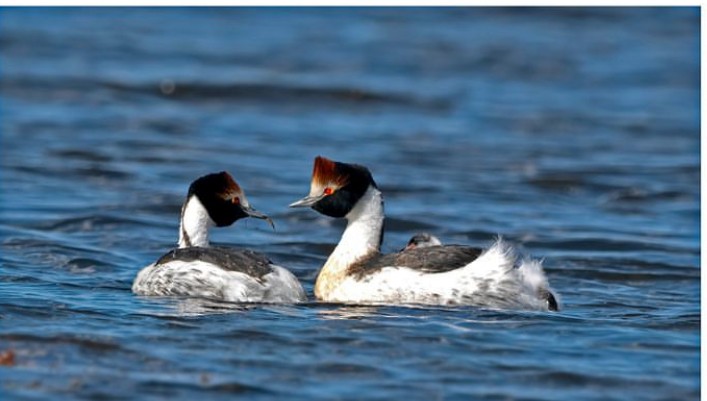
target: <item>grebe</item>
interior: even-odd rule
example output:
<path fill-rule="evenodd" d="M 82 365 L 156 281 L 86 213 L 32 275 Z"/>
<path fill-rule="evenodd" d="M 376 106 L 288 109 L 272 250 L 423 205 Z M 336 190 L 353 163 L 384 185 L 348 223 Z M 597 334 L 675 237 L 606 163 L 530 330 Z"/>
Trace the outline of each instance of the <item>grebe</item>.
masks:
<path fill-rule="evenodd" d="M 271 218 L 251 207 L 243 191 L 227 171 L 203 176 L 194 181 L 189 188 L 187 197 L 182 207 L 178 248 L 173 249 L 139 272 L 132 286 L 133 292 L 140 295 L 157 296 L 173 295 L 210 298 L 235 302 L 290 303 L 306 300 L 304 290 L 295 276 L 285 268 L 275 265 L 264 255 L 248 250 L 209 246 L 208 231 L 211 226 L 223 227 L 229 226 L 239 219 L 249 217 L 263 219 L 273 225 Z"/>
<path fill-rule="evenodd" d="M 425 232 L 416 234 L 410 239 L 405 247 L 400 252 L 413 249 L 425 247 L 436 246 L 442 245 L 441 241 L 435 236 Z"/>
<path fill-rule="evenodd" d="M 314 291 L 317 298 L 324 301 L 361 304 L 403 304 L 470 305 L 497 308 L 514 308 L 540 310 L 558 310 L 557 301 L 549 289 L 546 277 L 539 262 L 527 260 L 519 263 L 512 248 L 499 238 L 491 247 L 485 250 L 458 245 L 439 245 L 409 249 L 396 253 L 384 255 L 380 253 L 383 231 L 384 211 L 382 194 L 368 169 L 360 165 L 337 162 L 319 156 L 315 159 L 309 195 L 289 207 L 311 207 L 318 212 L 331 217 L 348 219 L 348 224 L 338 244 L 321 269 L 316 279 Z"/>

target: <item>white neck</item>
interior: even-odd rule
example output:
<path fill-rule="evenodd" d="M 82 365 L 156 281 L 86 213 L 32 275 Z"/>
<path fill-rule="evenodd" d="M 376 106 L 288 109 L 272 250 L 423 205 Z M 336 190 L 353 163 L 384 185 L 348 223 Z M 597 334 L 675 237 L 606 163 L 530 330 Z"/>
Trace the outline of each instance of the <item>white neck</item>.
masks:
<path fill-rule="evenodd" d="M 337 246 L 319 273 L 315 285 L 315 294 L 318 298 L 326 300 L 329 293 L 345 278 L 347 267 L 369 254 L 379 251 L 381 239 L 383 234 L 384 210 L 382 192 L 370 185 L 365 193 L 355 206 L 346 216 L 348 224 Z"/>
<path fill-rule="evenodd" d="M 192 195 L 185 203 L 182 209 L 179 240 L 179 248 L 183 248 L 191 246 L 205 247 L 209 247 L 208 232 L 209 228 L 215 224 L 209 216 L 207 211 L 203 205 L 196 196 Z"/>

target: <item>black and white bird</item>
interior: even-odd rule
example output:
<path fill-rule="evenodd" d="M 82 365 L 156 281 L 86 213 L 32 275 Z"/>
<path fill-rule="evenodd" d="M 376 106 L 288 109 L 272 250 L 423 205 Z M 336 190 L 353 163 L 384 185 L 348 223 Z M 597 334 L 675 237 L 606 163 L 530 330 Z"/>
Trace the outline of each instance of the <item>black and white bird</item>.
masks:
<path fill-rule="evenodd" d="M 411 249 L 442 245 L 441 241 L 435 236 L 424 232 L 416 234 L 410 239 L 405 247 L 401 251 L 411 250 Z"/>
<path fill-rule="evenodd" d="M 291 204 L 290 207 L 311 207 L 319 213 L 336 218 L 346 218 L 348 223 L 340 241 L 319 272 L 315 284 L 314 291 L 317 298 L 324 301 L 363 304 L 404 304 L 471 305 L 495 308 L 542 310 L 558 310 L 557 300 L 550 290 L 540 262 L 531 260 L 519 261 L 510 245 L 499 239 L 492 246 L 485 250 L 458 245 L 438 245 L 418 247 L 391 254 L 381 254 L 380 249 L 383 236 L 384 204 L 382 195 L 368 169 L 360 165 L 336 162 L 320 156 L 315 159 L 309 195 Z"/>
<path fill-rule="evenodd" d="M 156 261 L 140 271 L 134 281 L 132 289 L 135 294 L 151 296 L 178 296 L 199 297 L 236 302 L 281 303 L 293 303 L 306 300 L 305 292 L 297 278 L 288 270 L 274 264 L 265 255 L 249 250 L 226 247 L 210 247 L 209 242 L 209 227 L 228 227 L 238 220 L 247 217 L 263 219 L 273 224 L 270 218 L 251 207 L 242 189 L 226 171 L 203 176 L 194 181 L 189 188 L 187 196 L 181 210 L 178 247 L 166 253 Z"/>

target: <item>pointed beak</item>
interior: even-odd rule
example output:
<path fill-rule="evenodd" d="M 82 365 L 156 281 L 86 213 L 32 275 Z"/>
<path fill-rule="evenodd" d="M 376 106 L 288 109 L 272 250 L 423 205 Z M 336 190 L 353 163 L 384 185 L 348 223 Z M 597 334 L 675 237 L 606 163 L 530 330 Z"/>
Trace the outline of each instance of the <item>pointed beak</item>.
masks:
<path fill-rule="evenodd" d="M 268 216 L 256 210 L 249 206 L 247 207 L 241 207 L 242 210 L 250 217 L 266 220 L 271 226 L 275 231 L 275 228 L 273 220 Z"/>
<path fill-rule="evenodd" d="M 319 201 L 324 198 L 324 194 L 320 196 L 307 196 L 297 201 L 290 204 L 289 207 L 295 208 L 300 207 L 310 207 L 312 206 Z"/>

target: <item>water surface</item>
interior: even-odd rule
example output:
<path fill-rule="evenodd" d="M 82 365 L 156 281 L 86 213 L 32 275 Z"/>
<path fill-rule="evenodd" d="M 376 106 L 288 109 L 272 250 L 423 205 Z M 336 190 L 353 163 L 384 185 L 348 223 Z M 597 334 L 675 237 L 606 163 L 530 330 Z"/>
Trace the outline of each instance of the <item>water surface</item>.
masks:
<path fill-rule="evenodd" d="M 513 399 L 524 400 L 697 399 L 699 395 L 700 262 L 699 9 L 625 9 L 455 9 L 0 9 L 0 351 L 14 351 L 14 362 L 0 368 L 0 390 L 5 400 L 62 399 L 273 399 Z M 427 231 L 447 242 L 487 247 L 499 233 L 529 255 L 543 259 L 547 275 L 563 306 L 560 314 L 466 308 L 351 307 L 312 303 L 296 306 L 237 306 L 182 299 L 143 299 L 129 292 L 134 274 L 176 243 L 179 209 L 189 183 L 201 174 L 228 169 L 245 189 L 252 204 L 276 219 L 276 232 L 260 221 L 240 221 L 233 227 L 212 232 L 214 242 L 256 248 L 296 272 L 311 298 L 313 279 L 342 232 L 344 223 L 286 205 L 308 193 L 312 159 L 317 155 L 368 165 L 385 196 L 387 216 L 384 251 L 398 250 L 414 232 Z"/>

